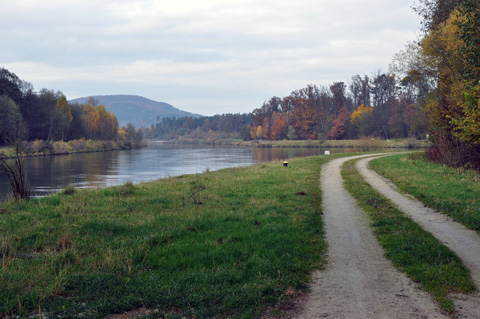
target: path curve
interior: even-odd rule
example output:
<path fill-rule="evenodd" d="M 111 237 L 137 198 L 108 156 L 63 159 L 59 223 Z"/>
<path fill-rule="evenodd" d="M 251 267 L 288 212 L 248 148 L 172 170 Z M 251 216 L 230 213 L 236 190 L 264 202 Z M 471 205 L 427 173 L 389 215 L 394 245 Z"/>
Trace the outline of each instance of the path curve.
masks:
<path fill-rule="evenodd" d="M 399 193 L 395 185 L 369 168 L 369 162 L 379 156 L 360 160 L 356 163 L 356 167 L 366 182 L 379 192 L 392 201 L 395 205 L 424 229 L 429 232 L 457 255 L 462 260 L 466 267 L 470 269 L 472 278 L 477 288 L 480 289 L 480 237 L 475 231 L 468 229 L 461 224 L 454 221 L 449 217 L 432 209 L 427 207 L 422 203 L 412 197 L 406 196 Z M 476 296 L 457 295 L 455 302 L 460 313 L 462 313 L 462 309 L 470 313 L 470 318 L 480 318 L 480 297 Z"/>
<path fill-rule="evenodd" d="M 417 288 L 415 284 L 402 273 L 395 269 L 391 263 L 384 256 L 384 252 L 378 243 L 369 226 L 370 222 L 365 212 L 358 208 L 353 198 L 344 188 L 341 173 L 341 167 L 344 162 L 353 159 L 372 155 L 362 155 L 351 157 L 335 159 L 322 166 L 321 179 L 323 217 L 328 245 L 327 265 L 325 271 L 317 271 L 314 275 L 314 282 L 311 286 L 311 291 L 303 308 L 296 318 L 301 319 L 326 318 L 345 318 L 352 319 L 375 318 L 389 319 L 402 318 L 450 318 L 440 312 L 439 308 L 427 293 Z"/>

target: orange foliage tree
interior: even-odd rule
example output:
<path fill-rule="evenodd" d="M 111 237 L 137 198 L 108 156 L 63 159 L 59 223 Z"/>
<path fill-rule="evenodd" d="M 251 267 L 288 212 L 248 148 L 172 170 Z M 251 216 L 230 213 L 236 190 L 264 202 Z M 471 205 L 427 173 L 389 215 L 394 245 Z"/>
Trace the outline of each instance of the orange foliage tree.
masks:
<path fill-rule="evenodd" d="M 339 110 L 338 115 L 338 117 L 332 122 L 333 126 L 329 132 L 328 137 L 332 139 L 340 139 L 344 138 L 346 131 L 347 126 L 349 122 L 351 114 L 348 111 L 345 107 L 343 107 Z"/>

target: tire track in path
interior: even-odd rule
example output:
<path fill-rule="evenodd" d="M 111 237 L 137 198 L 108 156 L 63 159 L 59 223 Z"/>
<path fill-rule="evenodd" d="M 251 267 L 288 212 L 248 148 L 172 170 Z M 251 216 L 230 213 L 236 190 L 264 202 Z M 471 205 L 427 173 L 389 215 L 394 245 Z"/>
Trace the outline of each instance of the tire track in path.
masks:
<path fill-rule="evenodd" d="M 472 278 L 477 288 L 480 289 L 480 237 L 475 231 L 468 229 L 461 224 L 454 221 L 449 217 L 432 209 L 427 207 L 419 201 L 401 194 L 397 191 L 395 186 L 389 181 L 370 169 L 368 165 L 370 161 L 378 157 L 359 160 L 355 166 L 366 182 L 379 192 L 392 201 L 395 205 L 424 229 L 429 232 L 458 256 L 462 260 L 466 267 L 470 269 Z M 455 295 L 454 300 L 455 304 L 460 317 L 476 318 L 480 318 L 480 297 L 478 295 Z"/>
<path fill-rule="evenodd" d="M 350 319 L 377 318 L 385 319 L 406 318 L 450 318 L 440 312 L 439 308 L 427 293 L 417 288 L 415 284 L 404 274 L 395 269 L 391 263 L 384 256 L 384 252 L 378 243 L 369 226 L 370 222 L 365 212 L 358 208 L 353 198 L 344 188 L 341 173 L 341 166 L 345 161 L 355 158 L 364 157 L 369 155 L 334 159 L 322 167 L 321 180 L 323 217 L 328 245 L 328 263 L 324 271 L 317 271 L 314 275 L 314 281 L 311 286 L 311 292 L 307 298 L 302 311 L 296 318 L 301 319 L 326 318 L 346 318 Z"/>

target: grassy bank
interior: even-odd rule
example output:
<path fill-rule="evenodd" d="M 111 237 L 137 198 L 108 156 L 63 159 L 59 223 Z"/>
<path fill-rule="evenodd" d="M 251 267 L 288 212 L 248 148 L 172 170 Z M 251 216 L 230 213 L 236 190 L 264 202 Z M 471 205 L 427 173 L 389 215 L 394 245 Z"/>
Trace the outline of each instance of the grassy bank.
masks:
<path fill-rule="evenodd" d="M 157 310 L 155 315 L 170 318 L 224 318 L 229 317 L 246 318 L 257 317 L 266 313 L 282 313 L 291 299 L 306 289 L 310 271 L 322 267 L 325 261 L 322 255 L 325 249 L 320 211 L 319 176 L 321 164 L 336 156 L 292 159 L 287 169 L 278 162 L 178 177 L 138 185 L 126 184 L 120 187 L 99 190 L 79 191 L 68 189 L 61 194 L 28 202 L 6 203 L 0 206 L 0 316 L 11 315 L 27 316 L 33 313 L 46 312 L 52 316 L 103 317 L 107 315 L 142 308 Z"/>
<path fill-rule="evenodd" d="M 42 156 L 61 155 L 76 153 L 95 152 L 141 148 L 147 145 L 143 142 L 133 143 L 127 140 L 111 141 L 89 140 L 82 139 L 78 140 L 72 140 L 67 142 L 59 141 L 54 142 L 52 141 L 37 140 L 28 142 L 24 141 L 19 143 L 19 151 L 21 156 L 28 157 Z M 0 150 L 0 157 L 9 158 L 16 157 L 16 152 L 15 147 L 2 147 Z"/>
<path fill-rule="evenodd" d="M 364 138 L 366 139 L 350 140 L 327 140 L 323 141 L 317 140 L 292 140 L 270 141 L 264 140 L 246 141 L 231 139 L 201 140 L 203 139 L 181 139 L 173 141 L 174 143 L 197 144 L 230 145 L 252 147 L 292 148 L 351 148 L 356 151 L 372 151 L 380 149 L 384 149 L 407 148 L 411 149 L 428 147 L 429 143 L 427 140 L 405 139 L 397 139 L 387 140 Z"/>
<path fill-rule="evenodd" d="M 467 293 L 472 292 L 476 289 L 468 271 L 458 257 L 428 232 L 424 230 L 400 211 L 387 199 L 377 192 L 368 184 L 362 178 L 354 166 L 356 161 L 350 161 L 345 164 L 342 172 L 346 187 L 353 196 L 357 199 L 357 203 L 367 212 L 371 220 L 374 231 L 380 243 L 385 250 L 385 254 L 400 271 L 404 272 L 416 282 L 420 283 L 425 290 L 431 293 L 445 311 L 451 313 L 455 310 L 453 302 L 448 296 L 449 293 L 456 292 Z M 417 174 L 412 172 L 408 177 Z"/>
<path fill-rule="evenodd" d="M 414 156 L 408 155 L 403 155 L 393 156 L 377 159 L 371 162 L 371 167 L 379 173 L 391 180 L 403 191 L 411 194 L 427 205 L 449 215 L 456 221 L 461 223 L 469 228 L 480 232 L 480 175 L 473 171 L 463 169 L 453 168 L 423 160 L 422 152 Z"/>

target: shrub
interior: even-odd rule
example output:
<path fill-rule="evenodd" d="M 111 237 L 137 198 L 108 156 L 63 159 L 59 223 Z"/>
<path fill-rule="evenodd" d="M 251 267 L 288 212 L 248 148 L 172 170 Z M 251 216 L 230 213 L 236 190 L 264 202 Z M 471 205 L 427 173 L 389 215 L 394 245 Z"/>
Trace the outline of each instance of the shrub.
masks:
<path fill-rule="evenodd" d="M 73 140 L 68 142 L 68 143 L 72 149 L 72 150 L 77 151 L 82 151 L 84 150 L 86 146 L 86 142 L 85 139 L 82 139 L 78 140 Z"/>
<path fill-rule="evenodd" d="M 68 144 L 62 141 L 58 141 L 53 144 L 54 152 L 56 154 L 65 154 L 67 153 L 69 149 Z"/>
<path fill-rule="evenodd" d="M 27 183 L 27 178 L 25 168 L 25 163 L 20 154 L 19 145 L 17 144 L 15 149 L 16 153 L 13 164 L 9 162 L 8 164 L 4 157 L 0 157 L 0 169 L 7 177 L 10 183 L 13 195 L 16 200 L 24 199 L 28 199 L 30 196 L 30 191 L 29 187 Z"/>
<path fill-rule="evenodd" d="M 464 167 L 473 169 L 480 173 L 480 145 L 470 144 L 460 142 L 443 137 L 441 138 L 437 138 L 432 145 L 426 152 L 426 158 L 432 161 L 454 167 Z"/>

